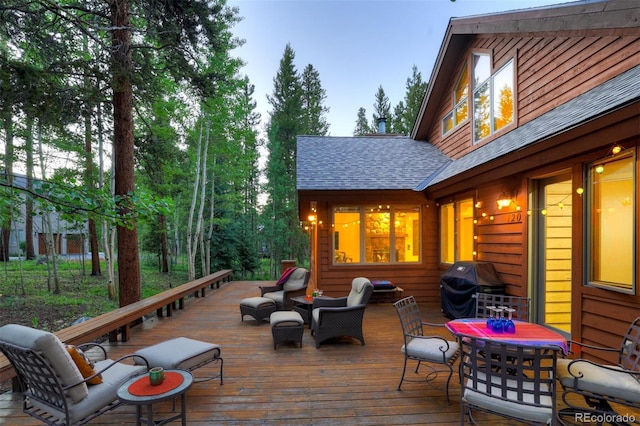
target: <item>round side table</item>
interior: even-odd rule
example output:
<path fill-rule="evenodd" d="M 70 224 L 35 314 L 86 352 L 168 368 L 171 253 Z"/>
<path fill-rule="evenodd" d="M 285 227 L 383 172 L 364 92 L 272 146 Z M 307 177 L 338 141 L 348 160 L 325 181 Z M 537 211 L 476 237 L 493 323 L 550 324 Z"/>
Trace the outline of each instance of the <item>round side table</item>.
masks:
<path fill-rule="evenodd" d="M 143 424 L 150 426 L 156 426 L 163 425 L 176 419 L 181 418 L 183 426 L 186 426 L 186 391 L 192 386 L 194 379 L 190 372 L 182 370 L 165 370 L 165 374 L 170 372 L 179 374 L 183 377 L 183 381 L 177 387 L 158 394 L 141 396 L 130 393 L 129 389 L 132 384 L 143 377 L 148 377 L 148 373 L 136 376 L 123 383 L 117 390 L 117 396 L 123 403 L 136 406 L 136 426 L 140 426 Z M 180 413 L 167 418 L 154 421 L 153 419 L 152 404 L 174 398 L 181 397 L 181 404 Z M 142 406 L 146 406 L 146 417 L 143 417 Z"/>

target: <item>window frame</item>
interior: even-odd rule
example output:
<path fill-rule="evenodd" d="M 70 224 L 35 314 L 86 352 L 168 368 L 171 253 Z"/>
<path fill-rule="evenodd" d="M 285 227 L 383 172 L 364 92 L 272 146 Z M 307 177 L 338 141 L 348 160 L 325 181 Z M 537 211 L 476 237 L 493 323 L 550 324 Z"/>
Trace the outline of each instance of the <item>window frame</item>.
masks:
<path fill-rule="evenodd" d="M 469 113 L 470 109 L 469 104 L 469 87 L 470 85 L 468 61 L 465 61 L 461 71 L 458 75 L 456 82 L 452 89 L 451 96 L 453 108 L 449 110 L 441 120 L 441 134 L 444 136 L 450 133 L 462 124 L 469 120 Z M 457 90 L 463 78 L 466 78 L 466 95 L 461 97 L 459 101 L 456 100 Z M 465 104 L 466 102 L 467 113 L 464 119 L 458 122 L 457 117 L 457 110 Z M 451 127 L 448 129 L 445 123 L 451 121 Z"/>
<path fill-rule="evenodd" d="M 407 204 L 401 204 L 395 205 L 391 204 L 383 206 L 377 205 L 378 208 L 389 211 L 389 260 L 384 262 L 366 262 L 367 235 L 365 231 L 365 215 L 377 206 L 373 203 L 370 204 L 348 205 L 337 205 L 332 207 L 332 216 L 331 261 L 331 265 L 337 267 L 348 266 L 375 265 L 386 266 L 417 265 L 422 263 L 423 254 L 422 245 L 423 213 L 422 206 L 418 204 L 409 205 Z M 336 221 L 335 217 L 336 213 L 340 213 L 339 209 L 347 209 L 352 212 L 357 208 L 359 211 L 359 253 L 360 257 L 359 261 L 345 262 L 336 262 L 336 232 L 335 227 Z M 415 251 L 415 242 L 418 242 L 418 259 L 415 261 L 400 261 L 396 260 L 398 251 L 396 249 L 396 232 L 395 219 L 396 211 L 416 210 L 418 215 L 418 229 L 413 231 L 412 236 L 412 251 Z"/>
<path fill-rule="evenodd" d="M 474 216 L 476 203 L 473 196 L 468 196 L 446 202 L 447 203 L 440 203 L 439 214 L 440 240 L 440 255 L 439 259 L 441 264 L 450 265 L 460 260 L 469 261 L 474 260 L 476 251 L 475 228 L 474 223 L 471 230 L 471 235 L 468 236 L 462 235 L 463 228 L 461 223 L 462 217 L 461 206 L 465 203 L 470 203 L 472 210 L 471 220 L 474 221 Z M 461 259 L 461 247 L 469 244 L 472 249 L 472 259 Z M 449 211 L 453 211 L 453 222 L 444 224 L 443 221 L 443 211 L 445 208 Z M 453 251 L 453 258 L 451 262 L 443 257 L 445 249 L 444 243 L 448 249 Z M 450 225 L 446 228 L 451 230 L 452 235 L 447 235 L 444 233 L 445 225 Z M 462 237 L 467 237 L 469 241 L 465 241 L 466 244 L 462 244 Z M 451 219 L 448 215 L 447 220 Z"/>
<path fill-rule="evenodd" d="M 472 121 L 471 130 L 473 145 L 485 142 L 491 137 L 504 131 L 516 125 L 517 119 L 516 79 L 517 73 L 517 67 L 515 59 L 515 54 L 505 58 L 499 66 L 493 66 L 493 55 L 491 51 L 479 50 L 471 52 L 471 74 L 470 78 L 471 92 L 470 97 L 471 111 L 469 115 Z M 512 120 L 498 129 L 496 129 L 496 116 L 495 105 L 498 94 L 495 93 L 495 80 L 508 66 L 512 66 L 512 77 L 511 81 L 512 95 Z M 480 93 L 482 88 L 488 84 L 488 121 L 489 133 L 481 137 L 477 137 L 476 122 L 476 95 Z M 476 85 L 475 78 L 474 57 L 484 56 L 488 57 L 489 65 L 488 76 Z"/>
<path fill-rule="evenodd" d="M 637 233 L 638 229 L 637 222 L 637 195 L 638 191 L 637 176 L 637 155 L 634 148 L 631 152 L 603 161 L 601 160 L 588 165 L 586 173 L 586 182 L 588 182 L 588 188 L 586 188 L 585 207 L 586 212 L 584 224 L 586 237 L 584 273 L 585 278 L 585 285 L 624 294 L 636 295 L 638 286 L 636 273 L 637 259 Z M 630 158 L 632 165 L 632 175 L 631 179 L 632 187 L 631 205 L 633 226 L 630 245 L 631 249 L 630 257 L 632 274 L 630 283 L 618 283 L 594 278 L 596 257 L 595 239 L 597 238 L 594 218 L 596 207 L 601 207 L 600 203 L 596 206 L 594 188 L 596 184 L 593 175 L 598 174 L 596 170 L 597 166 L 604 166 L 606 171 L 606 165 Z M 607 247 L 598 247 L 599 252 L 606 251 Z"/>

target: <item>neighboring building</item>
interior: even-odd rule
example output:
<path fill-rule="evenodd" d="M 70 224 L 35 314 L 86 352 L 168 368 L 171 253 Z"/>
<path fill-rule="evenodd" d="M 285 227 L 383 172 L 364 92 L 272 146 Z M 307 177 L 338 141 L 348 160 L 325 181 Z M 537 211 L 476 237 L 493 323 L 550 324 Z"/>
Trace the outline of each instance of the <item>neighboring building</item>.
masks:
<path fill-rule="evenodd" d="M 44 224 L 50 219 L 52 229 L 54 242 L 57 254 L 61 255 L 74 254 L 85 254 L 89 253 L 88 246 L 87 229 L 86 222 L 79 225 L 70 223 L 62 219 L 56 212 L 52 212 L 47 216 L 42 212 L 37 211 L 38 202 L 34 202 L 34 207 L 36 215 L 33 218 L 33 234 L 30 236 L 33 240 L 35 255 L 40 256 L 47 255 L 46 236 L 47 229 Z M 20 207 L 20 219 L 12 221 L 9 243 L 9 256 L 25 255 L 22 245 L 26 241 L 25 222 L 25 218 L 26 212 L 24 203 Z M 14 176 L 13 186 L 20 188 L 26 188 L 26 176 Z"/>
<path fill-rule="evenodd" d="M 298 136 L 298 186 L 300 217 L 305 219 L 315 208 L 317 216 L 312 264 L 317 282 L 328 294 L 343 294 L 354 275 L 391 280 L 422 302 L 440 303 L 440 275 L 458 260 L 493 262 L 510 295 L 531 296 L 533 320 L 561 330 L 576 339 L 619 346 L 620 335 L 640 312 L 638 264 L 640 259 L 638 159 L 640 140 L 640 6 L 633 0 L 583 1 L 554 6 L 450 20 L 411 138 L 385 136 L 345 138 Z"/>

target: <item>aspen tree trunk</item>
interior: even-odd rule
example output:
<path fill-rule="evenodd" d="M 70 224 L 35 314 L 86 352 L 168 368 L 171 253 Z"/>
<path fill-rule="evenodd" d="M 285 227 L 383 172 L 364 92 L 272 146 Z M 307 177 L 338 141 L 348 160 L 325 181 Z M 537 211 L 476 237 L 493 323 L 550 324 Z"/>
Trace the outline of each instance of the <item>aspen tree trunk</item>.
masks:
<path fill-rule="evenodd" d="M 200 242 L 201 258 L 201 269 L 203 275 L 206 270 L 204 263 L 206 260 L 206 250 L 204 246 L 204 220 L 203 216 L 206 198 L 207 178 L 207 171 L 208 149 L 210 141 L 210 121 L 207 121 L 206 126 L 205 144 L 204 144 L 202 158 L 200 194 L 200 201 L 196 230 L 197 237 Z"/>
<path fill-rule="evenodd" d="M 51 271 L 48 275 L 48 289 L 51 291 L 50 283 L 52 278 L 54 283 L 54 294 L 60 294 L 60 285 L 57 266 L 58 266 L 57 250 L 54 239 L 53 234 L 51 215 L 50 211 L 45 208 L 45 213 L 42 218 L 43 228 L 47 250 L 48 262 L 47 260 L 48 271 Z M 45 162 L 44 159 L 42 145 L 42 130 L 41 123 L 38 124 L 38 148 L 42 179 L 46 180 Z"/>
<path fill-rule="evenodd" d="M 204 277 L 205 276 L 211 273 L 211 244 L 214 226 L 215 208 L 215 173 L 217 161 L 217 157 L 214 156 L 212 171 L 211 181 L 210 202 L 210 209 L 209 222 L 207 236 L 205 242 L 206 262 L 206 266 L 203 270 Z"/>
<path fill-rule="evenodd" d="M 108 288 L 108 296 L 110 300 L 116 300 L 115 264 L 114 259 L 115 227 L 109 225 L 104 217 L 101 222 L 103 246 L 108 277 L 107 290 Z M 98 102 L 97 107 L 98 148 L 98 155 L 99 167 L 98 184 L 101 189 L 105 187 L 104 176 L 104 166 L 103 133 L 102 110 L 101 106 Z M 112 162 L 111 167 L 111 179 L 109 187 L 113 197 L 114 193 L 114 166 Z"/>
<path fill-rule="evenodd" d="M 191 281 L 195 279 L 195 256 L 196 248 L 195 243 L 197 240 L 197 232 L 195 237 L 194 235 L 193 228 L 194 217 L 197 200 L 197 196 L 200 178 L 200 173 L 201 153 L 203 133 L 203 125 L 201 121 L 200 126 L 200 131 L 198 139 L 197 148 L 195 170 L 195 181 L 193 185 L 192 199 L 189 213 L 187 229 L 187 255 L 189 280 Z"/>

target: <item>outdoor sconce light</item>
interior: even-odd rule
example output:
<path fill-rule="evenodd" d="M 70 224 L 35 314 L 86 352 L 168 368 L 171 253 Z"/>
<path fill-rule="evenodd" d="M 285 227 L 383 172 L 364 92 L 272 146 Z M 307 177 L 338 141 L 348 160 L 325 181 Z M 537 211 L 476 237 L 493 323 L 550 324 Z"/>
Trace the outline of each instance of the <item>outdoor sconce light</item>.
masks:
<path fill-rule="evenodd" d="M 308 216 L 308 217 L 309 222 L 313 222 L 311 223 L 315 222 L 316 218 L 315 215 L 312 214 Z"/>
<path fill-rule="evenodd" d="M 584 188 L 580 187 L 576 189 L 577 194 L 581 196 L 581 194 L 582 196 L 584 192 Z"/>
<path fill-rule="evenodd" d="M 502 197 L 497 200 L 498 208 L 499 209 L 509 207 L 512 202 L 512 201 L 510 198 Z"/>
<path fill-rule="evenodd" d="M 501 209 L 509 207 L 514 201 L 512 196 L 507 194 L 508 193 L 503 192 L 497 201 L 498 209 L 501 210 Z"/>

